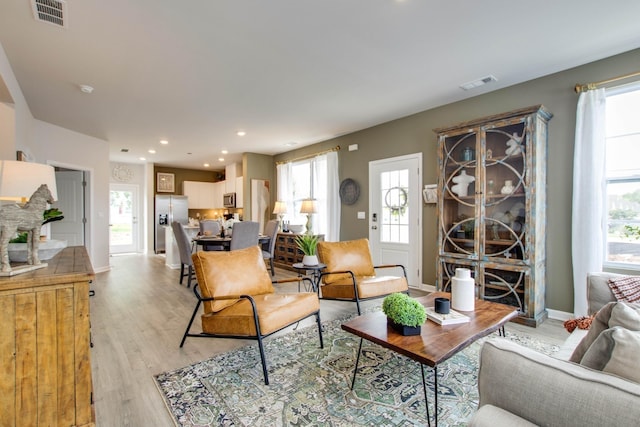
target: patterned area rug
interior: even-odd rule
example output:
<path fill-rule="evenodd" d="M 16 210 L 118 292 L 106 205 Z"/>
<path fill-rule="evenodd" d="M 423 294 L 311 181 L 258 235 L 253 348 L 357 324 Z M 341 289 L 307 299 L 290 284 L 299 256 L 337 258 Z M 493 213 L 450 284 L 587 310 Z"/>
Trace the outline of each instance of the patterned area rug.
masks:
<path fill-rule="evenodd" d="M 360 339 L 340 329 L 341 320 L 324 323 L 324 349 L 319 348 L 317 328 L 313 326 L 265 340 L 270 386 L 264 384 L 257 343 L 209 359 L 177 370 L 157 375 L 155 380 L 177 425 L 193 427 L 208 426 L 410 426 L 427 424 L 420 364 L 365 340 L 354 391 L 350 390 L 351 380 Z M 439 426 L 465 425 L 477 408 L 478 397 L 476 384 L 479 352 L 483 339 L 473 344 L 438 367 Z M 556 352 L 558 348 L 527 337 L 507 332 L 507 337 L 524 345 L 548 353 Z M 429 405 L 433 416 L 433 372 L 426 366 Z"/>

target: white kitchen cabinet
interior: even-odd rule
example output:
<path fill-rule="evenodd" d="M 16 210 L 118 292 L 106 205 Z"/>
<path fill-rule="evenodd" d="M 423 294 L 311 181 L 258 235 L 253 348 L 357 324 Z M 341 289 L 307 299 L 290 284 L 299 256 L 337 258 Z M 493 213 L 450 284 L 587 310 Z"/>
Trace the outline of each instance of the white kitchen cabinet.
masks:
<path fill-rule="evenodd" d="M 213 209 L 223 209 L 223 196 L 226 191 L 226 181 L 220 181 L 213 184 Z"/>
<path fill-rule="evenodd" d="M 238 177 L 236 177 L 235 181 L 236 203 L 236 208 L 243 208 L 243 204 L 244 190 L 243 186 L 244 184 L 244 180 L 242 176 Z"/>
<path fill-rule="evenodd" d="M 215 183 L 194 181 L 183 181 L 183 194 L 188 196 L 188 205 L 189 209 L 210 209 L 215 208 Z"/>

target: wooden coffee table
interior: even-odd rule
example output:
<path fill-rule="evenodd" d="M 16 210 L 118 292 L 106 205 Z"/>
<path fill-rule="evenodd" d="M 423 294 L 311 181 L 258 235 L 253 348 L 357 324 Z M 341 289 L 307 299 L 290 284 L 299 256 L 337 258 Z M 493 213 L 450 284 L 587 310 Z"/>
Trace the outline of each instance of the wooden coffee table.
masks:
<path fill-rule="evenodd" d="M 504 324 L 519 315 L 515 307 L 478 299 L 475 302 L 475 310 L 471 312 L 461 312 L 471 318 L 470 322 L 446 326 L 442 326 L 428 320 L 422 326 L 421 335 L 411 336 L 404 336 L 396 332 L 387 325 L 387 319 L 382 311 L 360 316 L 341 325 L 342 329 L 346 331 L 361 337 L 351 389 L 354 385 L 362 346 L 362 339 L 366 339 L 419 362 L 421 366 L 424 393 L 428 419 L 431 426 L 424 370 L 424 365 L 431 367 L 434 373 L 434 420 L 437 427 L 438 395 L 437 366 L 471 344 L 478 339 L 498 330 L 504 336 Z M 449 293 L 438 292 L 416 299 L 425 306 L 434 306 L 434 298 L 441 297 L 451 298 Z"/>

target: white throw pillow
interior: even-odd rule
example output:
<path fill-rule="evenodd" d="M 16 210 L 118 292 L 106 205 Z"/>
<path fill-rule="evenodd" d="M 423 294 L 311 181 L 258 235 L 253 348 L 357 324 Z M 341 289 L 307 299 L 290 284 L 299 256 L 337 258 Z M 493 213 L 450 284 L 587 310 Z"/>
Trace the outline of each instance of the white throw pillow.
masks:
<path fill-rule="evenodd" d="M 589 348 L 582 359 L 580 363 L 587 367 L 609 373 L 640 383 L 640 369 L 638 369 L 638 356 L 640 353 L 640 331 L 631 331 L 620 326 L 616 326 L 602 332 Z"/>

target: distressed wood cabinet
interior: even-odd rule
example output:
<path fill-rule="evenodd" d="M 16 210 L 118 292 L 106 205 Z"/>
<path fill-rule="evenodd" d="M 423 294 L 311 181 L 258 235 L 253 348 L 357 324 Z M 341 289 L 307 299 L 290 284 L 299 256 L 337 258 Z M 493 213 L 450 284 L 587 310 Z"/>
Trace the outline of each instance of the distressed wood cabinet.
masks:
<path fill-rule="evenodd" d="M 439 203 L 438 230 L 439 250 L 437 272 L 437 286 L 439 290 L 449 291 L 456 268 L 469 268 L 475 278 L 478 297 L 511 305 L 518 308 L 520 315 L 516 321 L 535 327 L 546 318 L 545 301 L 545 263 L 546 154 L 548 121 L 553 117 L 543 106 L 535 106 L 433 130 L 438 134 L 439 152 L 439 172 L 438 199 Z"/>
<path fill-rule="evenodd" d="M 276 240 L 276 244 L 274 252 L 274 265 L 278 267 L 291 270 L 296 270 L 291 266 L 295 263 L 301 263 L 304 255 L 298 248 L 295 242 L 296 237 L 300 234 L 290 233 L 277 233 Z M 318 235 L 319 240 L 324 240 L 324 235 Z"/>
<path fill-rule="evenodd" d="M 95 419 L 92 403 L 92 383 L 90 359 L 89 284 L 95 275 L 84 247 L 67 247 L 48 262 L 48 267 L 10 277 L 0 278 L 0 426 L 95 426 Z"/>

